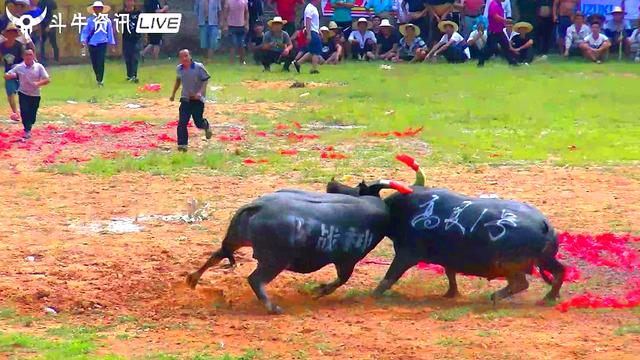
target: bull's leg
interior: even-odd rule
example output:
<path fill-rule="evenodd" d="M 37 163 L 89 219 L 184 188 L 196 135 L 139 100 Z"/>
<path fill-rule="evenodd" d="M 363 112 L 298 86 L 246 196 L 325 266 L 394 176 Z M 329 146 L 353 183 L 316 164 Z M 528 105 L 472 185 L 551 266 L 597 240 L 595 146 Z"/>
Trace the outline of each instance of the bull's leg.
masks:
<path fill-rule="evenodd" d="M 211 267 L 217 265 L 223 258 L 227 257 L 226 252 L 223 247 L 217 251 L 212 254 L 211 256 L 201 268 L 187 276 L 186 282 L 192 290 L 197 286 L 199 280 L 205 271 Z"/>
<path fill-rule="evenodd" d="M 496 292 L 491 295 L 491 299 L 494 305 L 495 306 L 499 300 L 509 297 L 523 291 L 527 289 L 529 285 L 528 281 L 526 280 L 526 276 L 524 272 L 520 272 L 507 276 L 508 285 L 504 288 Z"/>
<path fill-rule="evenodd" d="M 264 304 L 270 314 L 281 314 L 282 310 L 278 305 L 273 304 L 265 292 L 264 287 L 286 268 L 287 264 L 277 264 L 273 262 L 269 262 L 267 263 L 259 261 L 257 267 L 252 274 L 249 275 L 248 280 L 249 284 L 259 300 Z"/>
<path fill-rule="evenodd" d="M 315 299 L 328 295 L 332 293 L 339 287 L 346 283 L 351 276 L 355 266 L 355 264 L 351 263 L 345 263 L 341 264 L 335 264 L 336 269 L 337 273 L 337 279 L 330 283 L 326 284 L 322 284 L 313 290 Z"/>
<path fill-rule="evenodd" d="M 560 288 L 561 288 L 564 280 L 565 270 L 565 266 L 558 261 L 555 257 L 543 260 L 540 264 L 542 268 L 551 272 L 553 276 L 552 287 L 550 291 L 546 295 L 544 299 L 546 301 L 556 301 L 559 297 Z"/>
<path fill-rule="evenodd" d="M 418 262 L 416 259 L 410 256 L 396 254 L 383 280 L 379 284 L 372 294 L 377 297 L 382 296 L 384 292 L 391 288 L 408 269 L 416 265 Z"/>
<path fill-rule="evenodd" d="M 449 298 L 454 298 L 460 295 L 459 291 L 458 290 L 456 278 L 456 272 L 449 268 L 445 268 L 445 272 L 448 279 L 449 287 L 448 291 L 443 295 L 444 297 Z"/>

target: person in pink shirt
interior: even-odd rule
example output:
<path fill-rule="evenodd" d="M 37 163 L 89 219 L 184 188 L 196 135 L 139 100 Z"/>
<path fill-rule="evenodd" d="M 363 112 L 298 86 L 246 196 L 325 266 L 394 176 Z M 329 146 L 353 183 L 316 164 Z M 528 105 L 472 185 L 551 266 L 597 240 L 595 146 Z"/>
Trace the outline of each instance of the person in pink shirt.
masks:
<path fill-rule="evenodd" d="M 234 50 L 237 50 L 240 59 L 240 63 L 244 65 L 246 64 L 244 51 L 245 45 L 245 38 L 249 28 L 249 19 L 248 0 L 226 0 L 224 3 L 222 28 L 223 32 L 228 38 L 229 43 L 230 61 L 233 65 L 235 58 L 235 54 Z"/>
<path fill-rule="evenodd" d="M 501 4 L 500 0 L 490 0 L 488 12 L 488 34 L 487 43 L 482 54 L 480 53 L 478 65 L 480 67 L 484 66 L 485 62 L 494 54 L 498 53 L 497 45 L 500 45 L 500 49 L 503 55 L 511 66 L 517 66 L 517 63 L 509 49 L 509 39 L 504 35 L 503 28 L 504 30 L 506 20 L 504 10 Z"/>

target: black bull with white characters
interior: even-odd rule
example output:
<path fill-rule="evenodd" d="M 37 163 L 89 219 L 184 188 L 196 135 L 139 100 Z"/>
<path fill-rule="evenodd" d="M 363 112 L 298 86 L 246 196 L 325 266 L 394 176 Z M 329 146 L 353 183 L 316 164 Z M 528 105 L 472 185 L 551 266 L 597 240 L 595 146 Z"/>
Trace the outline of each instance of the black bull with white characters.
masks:
<path fill-rule="evenodd" d="M 338 277 L 335 281 L 318 286 L 314 291 L 317 297 L 330 294 L 349 279 L 356 264 L 368 254 L 384 237 L 389 225 L 389 213 L 384 202 L 378 196 L 368 196 L 356 197 L 339 194 L 316 193 L 293 190 L 282 190 L 264 196 L 240 208 L 233 217 L 221 246 L 200 269 L 187 277 L 187 282 L 191 288 L 195 288 L 200 278 L 207 269 L 219 263 L 222 259 L 227 258 L 232 266 L 235 262 L 233 255 L 238 248 L 249 246 L 253 247 L 253 256 L 258 262 L 256 270 L 248 277 L 248 282 L 258 298 L 266 307 L 270 313 L 282 313 L 281 308 L 271 302 L 265 292 L 264 287 L 285 269 L 300 273 L 308 273 L 316 271 L 329 264 L 335 264 Z M 400 191 L 411 192 L 406 186 L 394 182 L 378 187 L 394 187 Z"/>
<path fill-rule="evenodd" d="M 373 293 L 379 296 L 387 290 L 410 268 L 422 261 L 443 266 L 449 281 L 449 288 L 445 296 L 454 298 L 458 293 L 455 273 L 463 273 L 492 279 L 504 276 L 508 282 L 507 286 L 491 295 L 493 302 L 528 289 L 526 274 L 531 272 L 534 266 L 538 267 L 544 280 L 553 286 L 544 300 L 557 300 L 563 281 L 565 268 L 556 258 L 558 247 L 556 232 L 542 213 L 534 207 L 520 202 L 490 198 L 472 198 L 444 189 L 423 188 L 424 177 L 416 162 L 405 155 L 398 158 L 414 168 L 418 175 L 412 194 L 395 193 L 384 199 L 392 218 L 386 235 L 394 242 L 395 256 L 385 276 Z M 376 195 L 379 191 L 379 182 L 368 185 L 362 183 L 355 187 L 358 196 Z M 332 181 L 327 186 L 327 192 L 355 193 L 344 191 L 350 187 Z M 552 280 L 546 275 L 545 270 L 554 275 Z"/>

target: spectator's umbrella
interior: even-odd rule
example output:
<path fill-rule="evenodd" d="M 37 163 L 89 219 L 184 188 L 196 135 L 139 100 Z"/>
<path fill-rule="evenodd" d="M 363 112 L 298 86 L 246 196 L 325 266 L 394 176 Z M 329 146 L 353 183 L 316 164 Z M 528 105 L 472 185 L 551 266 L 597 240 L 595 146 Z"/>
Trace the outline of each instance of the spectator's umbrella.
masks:
<path fill-rule="evenodd" d="M 444 33 L 445 31 L 446 26 L 452 26 L 455 32 L 456 32 L 459 30 L 459 26 L 455 22 L 446 20 L 447 21 L 442 21 L 438 23 L 438 29 L 442 32 Z"/>

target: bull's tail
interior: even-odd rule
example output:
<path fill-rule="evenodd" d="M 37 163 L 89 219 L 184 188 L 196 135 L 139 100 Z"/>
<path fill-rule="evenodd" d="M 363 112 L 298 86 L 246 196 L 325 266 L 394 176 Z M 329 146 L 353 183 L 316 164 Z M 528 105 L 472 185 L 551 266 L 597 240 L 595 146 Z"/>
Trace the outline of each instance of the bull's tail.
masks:
<path fill-rule="evenodd" d="M 537 262 L 537 266 L 542 279 L 547 283 L 553 287 L 546 296 L 544 300 L 551 301 L 555 301 L 559 296 L 559 292 L 564 280 L 566 270 L 564 265 L 558 261 L 556 257 L 559 247 L 557 233 L 549 223 L 545 220 L 543 225 L 546 231 L 546 241 Z M 545 272 L 547 271 L 552 274 L 553 278 L 550 278 Z"/>
<path fill-rule="evenodd" d="M 244 246 L 248 246 L 252 243 L 242 234 L 242 230 L 248 228 L 247 223 L 252 216 L 261 208 L 260 204 L 252 203 L 241 208 L 236 212 L 231 221 L 221 245 L 220 249 L 213 253 L 202 267 L 195 272 L 191 273 L 187 278 L 187 284 L 194 290 L 200 278 L 207 269 L 216 265 L 226 257 L 229 261 L 230 266 L 234 266 L 236 261 L 233 255 L 235 251 Z"/>

